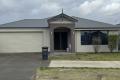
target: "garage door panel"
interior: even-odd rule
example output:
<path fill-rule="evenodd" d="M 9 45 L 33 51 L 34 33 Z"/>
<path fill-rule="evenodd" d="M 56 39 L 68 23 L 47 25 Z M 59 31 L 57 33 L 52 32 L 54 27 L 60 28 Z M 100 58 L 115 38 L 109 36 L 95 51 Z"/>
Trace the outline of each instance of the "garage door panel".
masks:
<path fill-rule="evenodd" d="M 40 52 L 41 50 L 41 48 L 43 44 L 43 33 L 39 32 L 40 33 L 36 32 L 38 33 L 0 33 L 0 52 Z"/>

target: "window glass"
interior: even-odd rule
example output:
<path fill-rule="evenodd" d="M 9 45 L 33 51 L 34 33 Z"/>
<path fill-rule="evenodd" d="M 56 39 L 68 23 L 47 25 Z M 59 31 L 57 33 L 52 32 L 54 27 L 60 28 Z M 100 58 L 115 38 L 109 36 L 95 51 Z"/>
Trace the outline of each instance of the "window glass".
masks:
<path fill-rule="evenodd" d="M 99 45 L 107 45 L 108 44 L 108 40 L 107 31 L 81 31 L 81 45 L 93 45 L 93 40 L 97 39 L 95 40 L 99 41 Z"/>

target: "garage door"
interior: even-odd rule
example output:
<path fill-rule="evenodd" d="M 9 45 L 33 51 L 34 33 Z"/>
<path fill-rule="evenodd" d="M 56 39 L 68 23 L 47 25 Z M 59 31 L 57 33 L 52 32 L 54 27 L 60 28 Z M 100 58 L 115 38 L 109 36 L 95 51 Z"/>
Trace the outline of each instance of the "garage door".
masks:
<path fill-rule="evenodd" d="M 9 32 L 11 33 L 0 33 L 0 53 L 13 53 L 11 52 L 15 53 L 18 52 L 16 53 L 21 52 L 41 52 L 41 48 L 43 44 L 43 33 L 41 32 L 23 32 L 25 33 L 21 32 L 17 32 L 19 33 L 13 32 L 14 33 Z"/>

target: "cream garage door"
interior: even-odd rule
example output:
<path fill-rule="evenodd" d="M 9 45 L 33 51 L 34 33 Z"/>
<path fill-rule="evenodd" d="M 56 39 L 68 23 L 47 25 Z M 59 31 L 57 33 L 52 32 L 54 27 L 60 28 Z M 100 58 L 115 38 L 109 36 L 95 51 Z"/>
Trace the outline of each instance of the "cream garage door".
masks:
<path fill-rule="evenodd" d="M 41 52 L 41 48 L 43 44 L 43 33 L 41 32 L 12 32 L 8 33 L 0 33 L 0 53 L 11 53 L 26 52 Z"/>

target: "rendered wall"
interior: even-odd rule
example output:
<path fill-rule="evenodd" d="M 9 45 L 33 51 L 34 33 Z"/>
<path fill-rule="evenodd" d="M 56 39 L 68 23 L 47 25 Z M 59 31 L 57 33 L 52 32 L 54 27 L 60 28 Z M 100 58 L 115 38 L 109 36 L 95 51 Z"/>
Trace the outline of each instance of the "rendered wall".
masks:
<path fill-rule="evenodd" d="M 78 52 L 94 52 L 94 50 L 93 45 L 81 45 L 81 34 L 80 30 L 76 30 L 75 33 L 75 51 Z M 109 52 L 109 50 L 108 45 L 100 45 L 99 48 L 99 52 Z M 109 34 L 118 34 L 120 32 L 116 31 L 109 31 Z M 118 51 L 117 47 L 116 50 L 113 51 L 117 52 Z"/>

